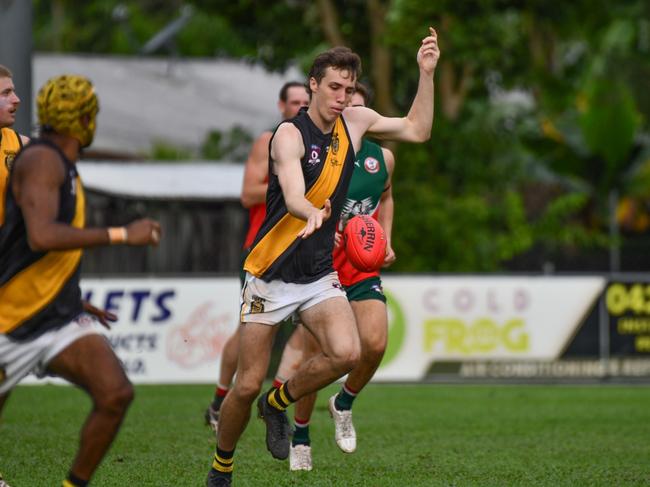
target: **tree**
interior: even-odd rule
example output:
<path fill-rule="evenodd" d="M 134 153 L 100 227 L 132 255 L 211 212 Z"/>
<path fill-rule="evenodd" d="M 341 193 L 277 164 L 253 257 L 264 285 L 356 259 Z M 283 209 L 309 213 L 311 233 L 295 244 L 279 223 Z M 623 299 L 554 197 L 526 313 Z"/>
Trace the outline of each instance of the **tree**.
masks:
<path fill-rule="evenodd" d="M 498 0 L 439 1 L 411 0 L 288 0 L 275 2 L 206 0 L 195 4 L 195 14 L 176 41 L 179 54 L 186 56 L 228 56 L 264 63 L 269 69 L 283 69 L 291 62 L 307 68 L 314 54 L 333 44 L 347 44 L 361 55 L 366 77 L 376 92 L 375 108 L 386 114 L 405 114 L 418 83 L 413 51 L 431 24 L 437 29 L 442 53 L 436 77 L 436 118 L 431 140 L 423 145 L 397 145 L 395 246 L 398 252 L 397 270 L 430 271 L 494 271 L 535 248 L 543 261 L 567 249 L 575 252 L 605 243 L 607 194 L 615 189 L 624 195 L 650 195 L 650 170 L 647 122 L 650 116 L 650 93 L 646 86 L 650 71 L 650 6 L 645 0 L 580 0 L 561 2 Z M 74 8 L 65 0 L 51 3 L 37 0 L 36 44 L 44 48 L 55 34 L 64 50 L 135 53 L 138 47 L 179 12 L 181 1 L 143 0 L 128 5 L 131 35 L 122 24 L 104 22 L 118 1 L 88 2 Z M 52 29 L 48 18 L 55 8 L 60 27 Z"/>

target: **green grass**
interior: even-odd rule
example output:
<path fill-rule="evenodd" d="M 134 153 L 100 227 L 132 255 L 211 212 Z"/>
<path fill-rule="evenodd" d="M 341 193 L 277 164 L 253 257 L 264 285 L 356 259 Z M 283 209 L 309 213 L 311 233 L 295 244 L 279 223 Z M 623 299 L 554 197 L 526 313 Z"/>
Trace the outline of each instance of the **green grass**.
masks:
<path fill-rule="evenodd" d="M 650 485 L 650 387 L 626 386 L 563 386 L 373 385 L 366 388 L 355 404 L 354 419 L 359 439 L 357 453 L 347 456 L 338 450 L 333 439 L 333 428 L 325 406 L 333 387 L 321 394 L 311 425 L 314 471 L 289 474 L 287 462 L 274 461 L 265 449 L 262 423 L 253 417 L 236 451 L 235 486 L 637 486 Z M 202 423 L 202 414 L 213 390 L 211 386 L 138 386 L 135 401 L 113 447 L 94 478 L 93 486 L 203 486 L 214 449 L 212 434 Z M 72 388 L 52 386 L 26 386 L 17 388 L 6 405 L 0 430 L 0 469 L 13 487 L 59 486 L 75 453 L 78 431 L 90 404 L 84 394 Z"/>

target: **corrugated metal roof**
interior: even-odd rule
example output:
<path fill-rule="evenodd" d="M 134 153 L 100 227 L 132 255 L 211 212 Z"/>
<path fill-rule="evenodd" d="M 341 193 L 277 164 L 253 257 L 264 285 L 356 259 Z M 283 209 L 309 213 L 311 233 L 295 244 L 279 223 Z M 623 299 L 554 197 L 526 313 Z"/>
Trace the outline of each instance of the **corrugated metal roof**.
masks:
<path fill-rule="evenodd" d="M 181 163 L 153 162 L 127 163 L 92 161 L 82 161 L 77 164 L 85 188 L 116 196 L 139 199 L 186 200 L 238 200 L 243 182 L 243 164 L 220 162 L 204 162 L 196 161 Z"/>
<path fill-rule="evenodd" d="M 94 82 L 99 96 L 101 109 L 93 149 L 115 152 L 148 153 L 156 140 L 195 151 L 200 147 L 207 133 L 212 129 L 224 131 L 238 124 L 255 135 L 272 127 L 279 121 L 277 97 L 282 84 L 289 80 L 304 80 L 304 75 L 294 68 L 283 74 L 269 73 L 263 67 L 236 60 L 172 60 L 157 58 L 47 54 L 38 53 L 33 56 L 33 98 L 42 84 L 50 77 L 65 73 L 85 75 Z"/>

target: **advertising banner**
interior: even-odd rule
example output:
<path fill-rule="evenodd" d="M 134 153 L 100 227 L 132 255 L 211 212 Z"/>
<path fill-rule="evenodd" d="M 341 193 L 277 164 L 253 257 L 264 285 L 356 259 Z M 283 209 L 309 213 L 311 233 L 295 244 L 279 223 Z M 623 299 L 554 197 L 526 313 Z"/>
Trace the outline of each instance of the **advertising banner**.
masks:
<path fill-rule="evenodd" d="M 501 361 L 550 361 L 558 358 L 605 287 L 605 279 L 601 277 L 486 277 L 479 276 L 443 277 L 387 276 L 383 280 L 384 290 L 388 298 L 389 320 L 389 338 L 387 351 L 375 378 L 379 380 L 420 380 L 425 377 L 432 363 L 449 361 L 464 362 L 492 360 Z"/>
<path fill-rule="evenodd" d="M 433 364 L 449 362 L 480 365 L 487 362 L 543 364 L 555 361 L 561 356 L 575 335 L 583 320 L 605 288 L 605 278 L 594 276 L 586 277 L 388 276 L 383 279 L 384 289 L 388 298 L 389 340 L 384 359 L 375 376 L 375 380 L 419 381 L 426 377 Z M 120 318 L 106 334 L 133 383 L 214 383 L 218 376 L 221 353 L 225 342 L 237 326 L 239 309 L 239 283 L 237 278 L 219 278 L 85 279 L 81 282 L 83 297 L 96 306 L 114 312 Z M 621 309 L 620 302 L 613 298 L 611 311 Z M 480 376 L 484 371 L 471 369 L 466 375 Z"/>
<path fill-rule="evenodd" d="M 650 354 L 650 282 L 645 281 L 619 282 L 613 281 L 607 286 L 606 297 L 606 306 L 610 327 L 610 354 L 617 356 L 625 355 L 640 356 L 646 356 Z"/>
<path fill-rule="evenodd" d="M 116 279 L 83 279 L 81 283 L 82 296 L 96 306 L 114 313 L 120 318 L 105 333 L 117 355 L 123 363 L 129 377 L 135 383 L 215 383 L 218 377 L 221 352 L 225 342 L 236 328 L 239 317 L 239 279 L 233 278 L 141 279 L 122 278 Z M 29 381 L 36 381 L 30 376 Z"/>

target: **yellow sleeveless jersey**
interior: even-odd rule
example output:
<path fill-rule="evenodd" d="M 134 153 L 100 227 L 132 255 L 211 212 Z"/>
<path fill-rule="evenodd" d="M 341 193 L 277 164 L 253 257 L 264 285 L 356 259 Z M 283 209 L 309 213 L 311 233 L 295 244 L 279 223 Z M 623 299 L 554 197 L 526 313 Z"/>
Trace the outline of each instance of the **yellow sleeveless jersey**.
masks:
<path fill-rule="evenodd" d="M 81 292 L 79 286 L 80 265 L 82 249 L 59 251 L 34 251 L 30 248 L 23 215 L 9 187 L 6 196 L 6 223 L 0 227 L 0 333 L 8 335 L 17 340 L 33 339 L 46 331 L 64 326 L 78 316 L 82 311 Z M 19 166 L 21 157 L 29 152 L 31 147 L 45 145 L 55 152 L 65 171 L 65 178 L 59 190 L 59 206 L 56 221 L 82 229 L 85 224 L 85 200 L 83 188 L 74 164 L 50 141 L 36 139 L 17 156 L 15 164 Z"/>
<path fill-rule="evenodd" d="M 9 174 L 14 160 L 17 154 L 22 147 L 22 142 L 19 134 L 9 127 L 0 129 L 0 226 L 4 223 L 5 215 L 5 210 L 6 190 L 9 178 Z"/>
<path fill-rule="evenodd" d="M 306 222 L 291 215 L 287 209 L 277 175 L 270 170 L 266 216 L 244 265 L 246 271 L 266 281 L 278 279 L 286 282 L 297 283 L 313 282 L 333 271 L 332 254 L 336 225 L 344 203 L 354 166 L 354 151 L 344 119 L 339 115 L 331 133 L 322 133 L 310 118 L 306 111 L 302 111 L 290 122 L 300 131 L 306 153 L 300 162 L 305 182 L 305 197 L 317 208 L 321 208 L 327 198 L 331 201 L 332 215 L 319 230 L 305 240 L 296 237 Z"/>

